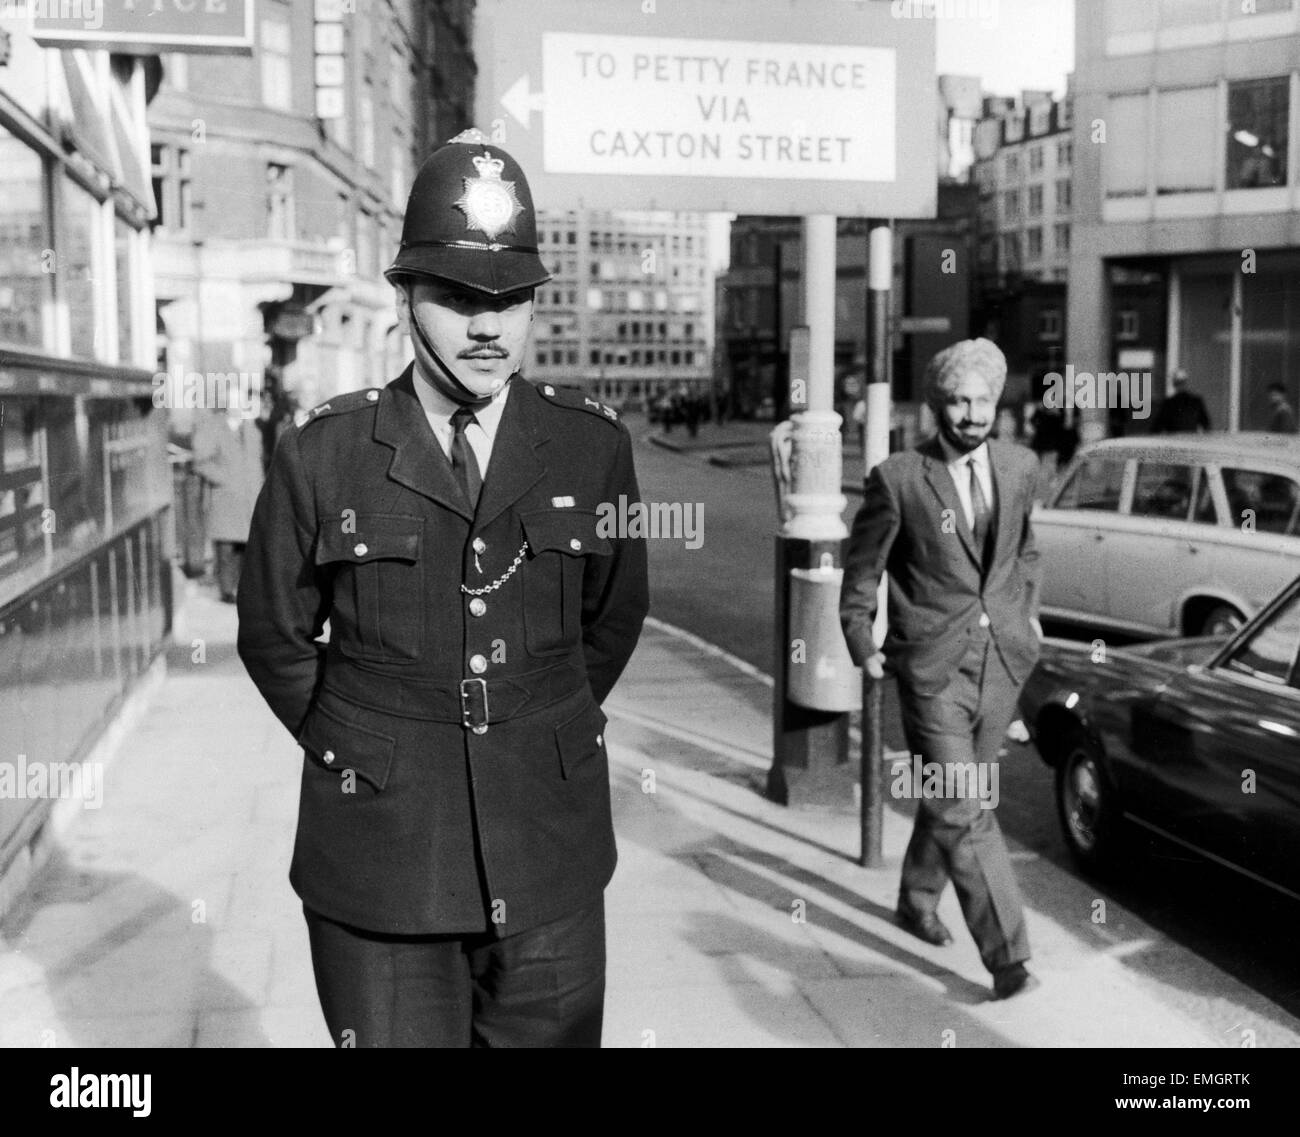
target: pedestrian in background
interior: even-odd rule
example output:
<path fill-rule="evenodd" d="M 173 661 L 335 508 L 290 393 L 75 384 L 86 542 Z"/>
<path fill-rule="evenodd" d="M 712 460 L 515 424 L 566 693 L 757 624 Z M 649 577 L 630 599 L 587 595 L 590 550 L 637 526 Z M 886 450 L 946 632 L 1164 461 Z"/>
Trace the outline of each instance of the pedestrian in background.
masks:
<path fill-rule="evenodd" d="M 1188 389 L 1188 377 L 1185 369 L 1177 368 L 1171 376 L 1174 391 L 1162 403 L 1151 426 L 1151 433 L 1193 433 L 1210 430 L 1211 423 L 1207 408 L 1202 398 Z"/>
<path fill-rule="evenodd" d="M 254 418 L 236 403 L 224 409 L 214 409 L 198 413 L 193 434 L 193 468 L 203 481 L 207 536 L 214 548 L 215 572 L 221 601 L 235 603 L 241 572 L 241 565 L 256 501 L 263 482 L 262 434 Z"/>
<path fill-rule="evenodd" d="M 571 388 L 530 384 L 517 372 L 527 347 L 536 287 L 551 279 L 539 256 L 533 200 L 522 168 L 478 130 L 435 150 L 421 168 L 410 193 L 397 260 L 387 271 L 416 361 L 385 388 L 336 396 L 283 436 L 258 507 L 240 597 L 239 655 L 274 713 L 305 749 L 291 880 L 304 905 L 318 996 L 337 1046 L 594 1047 L 601 1043 L 605 977 L 604 891 L 616 863 L 602 704 L 633 653 L 648 606 L 645 540 L 603 530 L 601 505 L 639 502 L 630 433 L 613 410 Z"/>
<path fill-rule="evenodd" d="M 1286 387 L 1281 382 L 1274 382 L 1268 386 L 1268 394 L 1271 413 L 1268 429 L 1270 433 L 1293 434 L 1297 433 L 1297 416 L 1289 401 Z"/>
<path fill-rule="evenodd" d="M 887 663 L 897 680 L 905 734 L 913 760 L 978 769 L 987 777 L 1015 712 L 1018 693 L 1038 657 L 1041 632 L 1037 619 L 1037 559 L 1030 524 L 1038 462 L 1026 447 L 989 438 L 1006 378 L 1006 358 L 993 342 L 979 338 L 956 343 L 933 357 L 925 373 L 925 398 L 937 421 L 938 435 L 877 465 L 868 476 L 863 503 L 853 523 L 839 612 L 852 659 L 879 680 Z M 954 884 L 965 919 L 992 978 L 995 998 L 1009 998 L 1038 984 L 1024 965 L 1030 954 L 1021 898 L 991 802 L 969 794 L 918 800 L 913 833 L 904 858 L 897 918 L 902 926 L 928 943 L 942 947 L 953 939 L 935 911 L 949 880 Z M 887 571 L 889 632 L 882 646 L 873 640 L 878 584 Z"/>

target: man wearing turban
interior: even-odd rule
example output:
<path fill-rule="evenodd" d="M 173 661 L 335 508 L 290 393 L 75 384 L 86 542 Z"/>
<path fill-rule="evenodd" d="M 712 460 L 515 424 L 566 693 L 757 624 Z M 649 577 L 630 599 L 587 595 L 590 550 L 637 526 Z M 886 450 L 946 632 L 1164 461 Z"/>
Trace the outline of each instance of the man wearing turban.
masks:
<path fill-rule="evenodd" d="M 941 790 L 919 799 L 913 833 L 904 859 L 897 915 L 901 926 L 936 947 L 953 939 L 937 914 L 938 899 L 951 879 L 967 924 L 993 980 L 994 997 L 1009 998 L 1038 985 L 1024 965 L 1030 954 L 1021 899 L 994 811 L 997 799 L 971 790 L 997 784 L 989 774 L 1015 710 L 1019 690 L 1036 661 L 1041 631 L 1037 619 L 1037 559 L 1030 523 L 1037 464 L 1029 450 L 990 438 L 1006 374 L 1006 358 L 987 338 L 958 342 L 936 355 L 926 369 L 925 398 L 938 423 L 938 434 L 912 450 L 892 455 L 872 470 L 852 530 L 841 599 L 841 620 L 852 658 L 874 678 L 882 679 L 886 665 L 897 678 L 903 722 L 910 753 L 923 770 L 959 771 L 968 776 L 943 778 Z M 888 634 L 880 646 L 873 639 L 879 581 L 888 573 Z"/>

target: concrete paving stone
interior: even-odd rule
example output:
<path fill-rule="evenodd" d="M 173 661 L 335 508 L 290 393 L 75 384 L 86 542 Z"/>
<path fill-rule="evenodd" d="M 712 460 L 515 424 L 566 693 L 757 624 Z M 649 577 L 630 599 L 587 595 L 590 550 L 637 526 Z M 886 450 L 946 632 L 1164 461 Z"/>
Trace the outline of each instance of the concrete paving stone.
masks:
<path fill-rule="evenodd" d="M 1017 1043 L 970 1013 L 969 1008 L 953 1002 L 943 984 L 918 976 L 880 976 L 868 983 L 852 978 L 821 980 L 800 979 L 799 984 L 811 1004 L 825 1021 L 841 1045 L 854 1048 L 911 1047 L 1008 1047 Z"/>
<path fill-rule="evenodd" d="M 194 1043 L 195 1047 L 284 1048 L 331 1048 L 331 1043 L 323 1020 L 314 1006 L 289 1005 L 264 1007 L 239 1011 L 221 1010 L 200 1013 Z"/>
<path fill-rule="evenodd" d="M 128 1049 L 145 1048 L 186 1048 L 192 1045 L 195 1034 L 194 1015 L 187 1009 L 142 1013 L 118 1013 L 111 1016 L 88 1016 L 70 1017 L 56 1030 L 55 1047 Z M 117 1068 L 130 1064 L 116 1061 Z"/>
<path fill-rule="evenodd" d="M 246 927 L 237 927 L 227 931 L 214 929 L 209 945 L 205 968 L 196 995 L 196 1005 L 203 1010 L 222 1009 L 239 1009 L 249 1005 L 260 1006 L 266 1002 L 270 995 L 273 951 L 273 937 L 265 931 L 251 932 Z"/>
<path fill-rule="evenodd" d="M 616 986 L 607 991 L 603 1046 L 611 1048 L 662 1047 L 717 1048 L 799 1047 L 833 1047 L 840 1044 L 822 1017 L 797 993 L 776 1001 L 758 984 L 718 984 L 713 986 L 630 989 Z"/>

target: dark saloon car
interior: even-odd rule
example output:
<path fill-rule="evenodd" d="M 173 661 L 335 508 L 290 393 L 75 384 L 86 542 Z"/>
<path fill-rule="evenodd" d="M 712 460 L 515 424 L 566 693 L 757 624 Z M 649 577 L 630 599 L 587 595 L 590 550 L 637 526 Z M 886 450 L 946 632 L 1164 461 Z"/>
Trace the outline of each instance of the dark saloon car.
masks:
<path fill-rule="evenodd" d="M 1049 640 L 1021 696 L 1022 716 L 1043 758 L 1055 768 L 1057 808 L 1067 846 L 1084 869 L 1099 870 L 1113 862 L 1128 823 L 1135 823 L 1300 900 L 1300 581 L 1298 577 L 1234 635 L 1163 640 L 1117 649 L 1097 639 L 1091 644 Z"/>

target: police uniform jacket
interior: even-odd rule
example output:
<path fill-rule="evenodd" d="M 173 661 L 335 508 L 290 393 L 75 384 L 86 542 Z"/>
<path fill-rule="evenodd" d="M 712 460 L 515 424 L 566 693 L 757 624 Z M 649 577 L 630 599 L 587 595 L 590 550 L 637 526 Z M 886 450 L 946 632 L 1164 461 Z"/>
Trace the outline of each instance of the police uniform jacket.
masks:
<path fill-rule="evenodd" d="M 388 387 L 335 397 L 282 439 L 257 505 L 239 589 L 239 655 L 271 708 L 304 749 L 298 825 L 289 879 L 306 905 L 324 916 L 365 929 L 391 933 L 520 932 L 595 902 L 612 874 L 616 857 L 611 823 L 603 703 L 634 649 L 648 605 L 645 541 L 624 538 L 604 522 L 623 498 L 639 501 L 629 433 L 613 412 L 578 392 L 512 378 L 476 511 L 472 509 L 417 400 L 411 367 Z"/>

